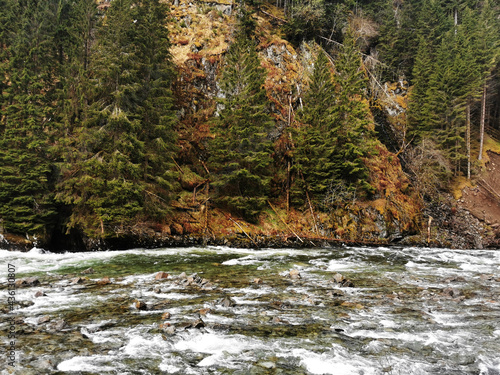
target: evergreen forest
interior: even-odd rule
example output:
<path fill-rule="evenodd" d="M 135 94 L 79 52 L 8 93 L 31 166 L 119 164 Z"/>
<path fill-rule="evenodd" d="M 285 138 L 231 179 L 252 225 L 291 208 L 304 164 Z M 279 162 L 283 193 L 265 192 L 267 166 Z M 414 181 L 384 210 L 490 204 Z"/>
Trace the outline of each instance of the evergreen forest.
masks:
<path fill-rule="evenodd" d="M 500 3 L 496 0 L 275 0 L 209 1 L 161 0 L 0 0 L 0 240 L 22 246 L 37 244 L 56 249 L 71 248 L 96 249 L 103 246 L 156 246 L 176 236 L 204 239 L 245 238 L 255 242 L 260 235 L 305 242 L 303 238 L 385 243 L 406 239 L 407 243 L 430 243 L 432 220 L 447 233 L 434 234 L 436 245 L 449 245 L 449 237 L 464 229 L 455 213 L 460 211 L 458 191 L 484 183 L 498 205 L 500 194 L 482 178 L 491 152 L 500 153 Z M 481 236 L 500 237 L 491 223 L 483 219 Z"/>

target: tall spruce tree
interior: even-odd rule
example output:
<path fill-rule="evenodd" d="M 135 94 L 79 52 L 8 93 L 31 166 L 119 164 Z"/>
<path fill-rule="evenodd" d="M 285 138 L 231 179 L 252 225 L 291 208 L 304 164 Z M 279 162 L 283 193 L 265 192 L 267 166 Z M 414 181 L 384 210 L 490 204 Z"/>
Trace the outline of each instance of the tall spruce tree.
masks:
<path fill-rule="evenodd" d="M 368 155 L 368 149 L 367 140 L 374 134 L 370 126 L 370 114 L 368 102 L 365 97 L 367 78 L 353 32 L 350 27 L 345 36 L 343 44 L 339 51 L 338 57 L 335 64 L 336 68 L 336 82 L 338 91 L 336 103 L 338 114 L 339 131 L 337 137 L 337 141 L 340 164 L 340 174 L 346 182 L 355 186 L 365 193 L 369 193 L 374 190 L 368 182 L 368 171 L 362 159 Z"/>
<path fill-rule="evenodd" d="M 244 14 L 240 20 L 240 26 L 235 39 L 226 55 L 220 86 L 224 98 L 222 102 L 224 107 L 216 121 L 214 131 L 215 137 L 209 144 L 211 155 L 209 161 L 215 195 L 215 202 L 250 221 L 256 221 L 259 214 L 266 204 L 269 195 L 272 175 L 272 144 L 267 134 L 273 125 L 273 120 L 269 114 L 269 104 L 264 87 L 265 71 L 260 65 L 254 42 L 248 32 L 242 25 L 248 25 L 248 15 Z"/>
<path fill-rule="evenodd" d="M 304 97 L 304 108 L 300 115 L 300 120 L 304 125 L 298 130 L 295 154 L 295 161 L 299 176 L 297 183 L 300 192 L 293 194 L 301 198 L 304 194 L 304 190 L 312 194 L 311 198 L 319 208 L 324 208 L 323 202 L 328 189 L 339 177 L 340 173 L 337 144 L 337 134 L 339 130 L 336 103 L 336 91 L 332 76 L 331 65 L 325 52 L 321 50 L 314 64 L 314 69 L 310 80 L 309 87 Z"/>
<path fill-rule="evenodd" d="M 97 38 L 92 47 L 88 71 L 90 78 L 88 92 L 89 106 L 85 108 L 74 155 L 59 186 L 58 200 L 72 208 L 67 228 L 77 227 L 88 234 L 106 236 L 134 221 L 151 219 L 160 220 L 165 219 L 171 192 L 170 185 L 169 160 L 172 156 L 174 140 L 172 125 L 175 121 L 170 88 L 173 77 L 172 62 L 168 51 L 169 41 L 165 25 L 167 8 L 157 0 L 144 1 L 137 3 L 127 0 L 116 0 L 111 5 L 97 31 Z"/>
<path fill-rule="evenodd" d="M 6 22 L 1 28 L 1 33 L 5 38 L 0 42 L 2 71 L 2 97 L 0 119 L 0 215 L 4 229 L 12 233 L 35 235 L 44 234 L 54 218 L 54 208 L 51 195 L 53 172 L 52 164 L 48 154 L 48 135 L 53 131 L 54 121 L 53 106 L 56 78 L 54 74 L 54 52 L 53 48 L 55 15 L 58 9 L 58 1 L 25 1 L 10 3 L 2 17 Z"/>

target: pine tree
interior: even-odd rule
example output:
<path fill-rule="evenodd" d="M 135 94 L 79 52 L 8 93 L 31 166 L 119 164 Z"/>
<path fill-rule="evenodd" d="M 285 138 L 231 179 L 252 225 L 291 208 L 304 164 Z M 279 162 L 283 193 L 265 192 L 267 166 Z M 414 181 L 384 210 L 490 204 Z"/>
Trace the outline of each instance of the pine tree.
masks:
<path fill-rule="evenodd" d="M 336 114 L 336 106 L 335 87 L 333 80 L 330 63 L 324 51 L 320 51 L 314 65 L 314 69 L 310 81 L 308 90 L 304 97 L 304 109 L 300 115 L 300 121 L 304 124 L 302 128 L 298 130 L 295 155 L 296 168 L 299 174 L 298 183 L 299 192 L 294 194 L 301 198 L 306 191 L 312 194 L 311 198 L 321 209 L 326 194 L 329 188 L 339 176 L 339 171 L 337 155 L 337 143 L 338 121 Z"/>
<path fill-rule="evenodd" d="M 272 172 L 272 144 L 267 135 L 274 122 L 268 112 L 268 101 L 264 87 L 265 71 L 261 66 L 254 43 L 241 27 L 225 58 L 225 63 L 220 84 L 224 107 L 215 123 L 215 137 L 209 144 L 211 155 L 209 161 L 213 181 L 212 185 L 215 189 L 215 202 L 250 221 L 256 221 L 259 214 L 266 204 L 269 195 Z"/>
<path fill-rule="evenodd" d="M 141 85 L 138 95 L 140 104 L 138 108 L 141 124 L 139 139 L 144 145 L 144 156 L 141 162 L 142 167 L 144 190 L 144 209 L 147 216 L 163 219 L 169 212 L 168 203 L 172 197 L 173 185 L 172 163 L 171 162 L 175 149 L 176 136 L 174 130 L 177 118 L 173 109 L 173 97 L 171 86 L 175 76 L 172 59 L 170 53 L 170 43 L 165 21 L 169 11 L 167 4 L 159 0 L 146 0 L 141 2 L 141 6 L 136 7 L 134 16 L 136 28 L 134 42 L 138 47 L 140 62 L 138 75 Z"/>
<path fill-rule="evenodd" d="M 10 4 L 10 11 L 5 14 L 7 21 L 2 27 L 3 40 L 2 51 L 2 98 L 0 119 L 0 217 L 6 230 L 12 233 L 35 235 L 46 234 L 46 227 L 52 223 L 54 218 L 54 207 L 51 196 L 53 173 L 53 168 L 48 153 L 48 135 L 52 132 L 54 124 L 52 103 L 54 99 L 55 81 L 53 65 L 54 53 L 52 46 L 54 35 L 53 25 L 58 1 L 24 1 Z"/>
<path fill-rule="evenodd" d="M 174 139 L 172 128 L 175 118 L 172 108 L 172 96 L 170 88 L 173 77 L 172 62 L 168 51 L 169 41 L 165 25 L 167 10 L 158 0 L 143 1 L 134 5 L 130 0 L 116 0 L 108 10 L 102 24 L 98 26 L 97 40 L 93 43 L 89 61 L 88 73 L 91 77 L 87 91 L 89 105 L 83 108 L 82 125 L 76 132 L 80 133 L 72 159 L 68 163 L 63 179 L 59 185 L 58 200 L 72 208 L 67 228 L 77 227 L 89 235 L 107 236 L 114 232 L 113 228 L 124 227 L 135 221 L 152 219 L 163 220 L 168 212 L 168 203 L 171 193 L 170 159 L 172 155 Z M 85 50 L 85 58 L 89 57 Z"/>
<path fill-rule="evenodd" d="M 370 126 L 370 114 L 368 102 L 364 97 L 367 83 L 367 78 L 352 30 L 349 28 L 345 36 L 343 45 L 340 49 L 336 64 L 336 82 L 338 89 L 336 104 L 338 113 L 338 123 L 339 129 L 337 141 L 339 151 L 340 169 L 340 174 L 345 181 L 359 188 L 366 193 L 370 193 L 373 189 L 368 182 L 368 172 L 362 159 L 367 156 L 368 147 L 366 141 L 374 134 Z"/>

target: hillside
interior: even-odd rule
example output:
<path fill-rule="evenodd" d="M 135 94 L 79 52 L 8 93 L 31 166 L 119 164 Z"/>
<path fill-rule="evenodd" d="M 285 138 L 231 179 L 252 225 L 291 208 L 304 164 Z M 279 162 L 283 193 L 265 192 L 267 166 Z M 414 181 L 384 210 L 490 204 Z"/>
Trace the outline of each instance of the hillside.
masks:
<path fill-rule="evenodd" d="M 128 0 L 108 2 L 78 1 L 80 8 L 65 8 L 81 30 L 86 49 L 81 53 L 82 40 L 61 39 L 60 48 L 46 49 L 46 62 L 32 61 L 40 74 L 27 84 L 39 89 L 37 112 L 23 112 L 16 101 L 25 86 L 15 73 L 24 68 L 10 51 L 17 43 L 13 35 L 4 45 L 3 60 L 2 145 L 19 153 L 19 160 L 24 160 L 23 147 L 32 153 L 33 166 L 21 166 L 15 153 L 1 155 L 4 195 L 0 231 L 3 247 L 29 247 L 37 245 L 57 250 L 144 247 L 199 244 L 226 244 L 236 246 L 304 246 L 345 243 L 428 245 L 459 247 L 495 246 L 498 239 L 498 213 L 484 214 L 485 200 L 465 197 L 494 194 L 483 186 L 496 182 L 491 160 L 485 173 L 474 162 L 470 187 L 476 183 L 480 192 L 467 187 L 458 202 L 451 195 L 452 189 L 467 173 L 466 148 L 470 149 L 470 115 L 457 118 L 433 134 L 427 120 L 441 115 L 421 112 L 432 107 L 420 93 L 418 70 L 420 55 L 414 57 L 414 68 L 396 78 L 385 45 L 388 23 L 368 4 L 366 13 L 337 8 L 335 14 L 342 26 L 328 35 L 315 23 L 327 21 L 328 11 L 320 17 L 313 5 L 279 5 L 268 3 L 234 3 L 230 1 L 146 1 L 139 6 Z M 16 139 L 10 129 L 14 129 L 24 123 L 24 139 Z M 477 125 L 480 102 L 474 98 L 472 123 Z M 454 102 L 455 110 L 470 111 L 471 106 Z M 460 125 L 460 133 L 438 131 Z M 50 40 L 56 44 L 61 32 Z M 22 175 L 29 168 L 37 173 Z M 472 155 L 477 152 L 474 136 Z M 494 148 L 495 140 L 485 146 Z"/>

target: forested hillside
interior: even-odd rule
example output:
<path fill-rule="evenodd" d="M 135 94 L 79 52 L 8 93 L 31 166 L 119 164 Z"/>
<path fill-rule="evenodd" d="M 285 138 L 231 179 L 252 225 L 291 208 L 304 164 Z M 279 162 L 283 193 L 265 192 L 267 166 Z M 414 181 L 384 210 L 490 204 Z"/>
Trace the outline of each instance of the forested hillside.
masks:
<path fill-rule="evenodd" d="M 499 152 L 500 118 L 499 52 L 500 4 L 496 1 L 381 0 L 377 1 L 261 1 L 111 0 L 0 0 L 0 241 L 15 246 L 44 246 L 55 249 L 97 249 L 106 247 L 157 246 L 175 243 L 288 244 L 309 245 L 315 241 L 424 244 L 455 246 L 493 246 L 498 242 L 500 218 L 471 217 L 461 205 L 461 188 L 474 189 L 482 175 L 489 152 Z M 498 188 L 490 186 L 491 205 L 499 205 Z"/>

